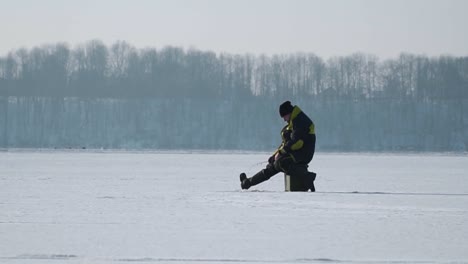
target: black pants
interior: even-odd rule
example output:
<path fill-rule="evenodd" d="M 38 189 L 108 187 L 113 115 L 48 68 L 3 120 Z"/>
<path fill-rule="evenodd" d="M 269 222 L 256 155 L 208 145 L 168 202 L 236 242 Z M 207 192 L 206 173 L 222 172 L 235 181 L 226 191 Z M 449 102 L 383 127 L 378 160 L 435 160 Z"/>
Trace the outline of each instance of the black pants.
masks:
<path fill-rule="evenodd" d="M 308 172 L 307 168 L 314 155 L 315 149 L 316 139 L 316 135 L 312 135 L 311 139 L 308 143 L 304 145 L 302 151 L 295 153 L 294 159 L 292 155 L 288 155 L 280 156 L 278 160 L 268 164 L 265 169 L 263 169 L 253 176 L 250 179 L 252 186 L 260 183 L 269 179 L 280 172 L 284 172 L 292 177 L 300 177 L 304 179 L 307 177 Z"/>
<path fill-rule="evenodd" d="M 307 177 L 308 172 L 307 167 L 308 169 L 308 164 L 310 160 L 306 161 L 302 161 L 299 163 L 295 162 L 291 155 L 286 155 L 284 156 L 280 156 L 280 158 L 274 162 L 267 165 L 265 169 L 263 169 L 256 174 L 250 179 L 252 186 L 256 185 L 269 179 L 280 172 L 284 172 L 292 177 L 299 177 L 303 178 Z"/>

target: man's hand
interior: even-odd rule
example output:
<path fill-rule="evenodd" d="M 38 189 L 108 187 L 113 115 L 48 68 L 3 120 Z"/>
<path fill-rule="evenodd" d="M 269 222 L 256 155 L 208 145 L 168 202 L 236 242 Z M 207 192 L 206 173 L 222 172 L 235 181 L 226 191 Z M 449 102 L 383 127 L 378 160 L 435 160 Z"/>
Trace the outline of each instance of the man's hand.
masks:
<path fill-rule="evenodd" d="M 280 152 L 277 152 L 274 157 L 274 161 L 278 160 L 280 156 Z"/>
<path fill-rule="evenodd" d="M 273 155 L 268 159 L 268 163 L 271 164 L 273 164 L 275 161 L 275 156 L 277 155 Z"/>
<path fill-rule="evenodd" d="M 268 163 L 272 164 L 277 160 L 280 158 L 281 154 L 279 151 L 273 155 L 268 159 Z"/>

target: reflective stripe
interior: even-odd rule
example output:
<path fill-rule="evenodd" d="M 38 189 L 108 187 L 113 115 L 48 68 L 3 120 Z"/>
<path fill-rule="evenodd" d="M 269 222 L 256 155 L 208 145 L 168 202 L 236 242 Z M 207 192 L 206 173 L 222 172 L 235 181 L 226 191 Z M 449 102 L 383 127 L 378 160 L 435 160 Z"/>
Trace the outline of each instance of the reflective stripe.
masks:
<path fill-rule="evenodd" d="M 302 140 L 298 140 L 296 143 L 291 146 L 291 150 L 298 150 L 302 148 L 304 144 L 304 141 Z"/>
<path fill-rule="evenodd" d="M 312 123 L 309 128 L 309 134 L 311 135 L 315 134 L 315 127 L 313 123 Z"/>
<path fill-rule="evenodd" d="M 303 111 L 297 106 L 296 105 L 293 109 L 293 111 L 291 115 L 290 120 L 287 127 L 289 131 L 290 130 L 293 130 L 293 120 Z"/>

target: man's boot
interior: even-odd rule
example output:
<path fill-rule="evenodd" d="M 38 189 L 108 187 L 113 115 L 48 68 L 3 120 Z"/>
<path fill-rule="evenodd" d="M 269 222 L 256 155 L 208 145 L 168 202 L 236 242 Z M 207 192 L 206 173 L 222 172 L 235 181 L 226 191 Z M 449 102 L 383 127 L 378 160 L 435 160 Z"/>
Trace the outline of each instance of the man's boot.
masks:
<path fill-rule="evenodd" d="M 241 186 L 242 189 L 248 189 L 252 186 L 256 185 L 267 180 L 271 178 L 273 171 L 269 171 L 271 170 L 271 168 L 267 168 L 260 171 L 256 174 L 250 178 L 247 178 L 246 174 L 241 172 L 240 176 Z"/>
<path fill-rule="evenodd" d="M 310 192 L 315 192 L 315 189 L 314 182 L 316 178 L 316 173 L 312 172 L 308 172 L 307 178 L 308 186 L 308 188 L 312 191 Z"/>
<path fill-rule="evenodd" d="M 241 173 L 240 176 L 241 188 L 244 189 L 248 189 L 252 186 L 250 180 L 251 179 L 248 179 L 245 173 Z"/>

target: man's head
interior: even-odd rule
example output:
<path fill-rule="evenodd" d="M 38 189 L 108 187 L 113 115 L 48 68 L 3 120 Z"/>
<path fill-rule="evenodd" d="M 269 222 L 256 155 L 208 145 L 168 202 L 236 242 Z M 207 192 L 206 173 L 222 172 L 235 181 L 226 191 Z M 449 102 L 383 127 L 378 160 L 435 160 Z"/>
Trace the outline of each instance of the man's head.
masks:
<path fill-rule="evenodd" d="M 292 106 L 290 101 L 286 101 L 280 105 L 279 109 L 279 113 L 281 117 L 282 117 L 285 122 L 289 122 L 291 116 L 292 110 L 293 112 L 294 107 Z"/>

